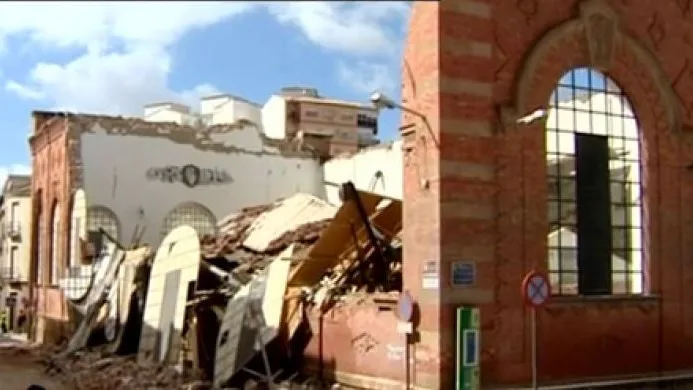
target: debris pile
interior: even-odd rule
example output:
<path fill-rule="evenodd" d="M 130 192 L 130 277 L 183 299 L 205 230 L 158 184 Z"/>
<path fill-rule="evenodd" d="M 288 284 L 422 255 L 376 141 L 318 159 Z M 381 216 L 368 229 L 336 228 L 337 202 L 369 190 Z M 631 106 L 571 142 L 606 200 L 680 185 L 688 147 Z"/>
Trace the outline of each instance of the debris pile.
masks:
<path fill-rule="evenodd" d="M 214 387 L 239 386 L 255 381 L 275 384 L 290 378 L 295 372 L 276 370 L 297 354 L 289 346 L 311 311 L 324 311 L 348 294 L 401 291 L 401 202 L 358 191 L 347 182 L 342 191 L 344 203 L 338 208 L 307 194 L 297 194 L 269 205 L 246 208 L 219 223 L 218 234 L 201 237 L 189 226 L 179 226 L 166 236 L 153 259 L 149 252 L 125 251 L 107 236 L 91 283 L 77 301 L 71 302 L 82 316 L 81 324 L 64 349 L 52 356 L 51 364 L 70 376 L 77 389 L 142 388 L 183 388 L 199 378 Z M 84 351 L 98 343 L 105 345 L 95 352 Z"/>
<path fill-rule="evenodd" d="M 173 366 L 154 363 L 138 363 L 135 356 L 117 356 L 105 351 L 80 351 L 70 356 L 57 359 L 51 359 L 47 366 L 47 373 L 53 375 L 59 375 L 62 381 L 75 390 L 108 390 L 131 389 L 208 389 L 209 386 L 192 375 L 179 373 Z"/>

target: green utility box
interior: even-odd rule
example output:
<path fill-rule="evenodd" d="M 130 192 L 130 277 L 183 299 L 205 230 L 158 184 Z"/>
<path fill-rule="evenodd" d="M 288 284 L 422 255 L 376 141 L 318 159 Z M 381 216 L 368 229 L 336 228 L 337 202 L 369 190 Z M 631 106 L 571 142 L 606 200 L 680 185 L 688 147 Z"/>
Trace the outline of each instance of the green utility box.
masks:
<path fill-rule="evenodd" d="M 480 389 L 480 373 L 479 369 L 480 345 L 480 316 L 479 309 L 474 307 L 458 307 L 456 314 L 456 328 L 457 332 L 456 349 L 456 390 L 476 390 Z"/>

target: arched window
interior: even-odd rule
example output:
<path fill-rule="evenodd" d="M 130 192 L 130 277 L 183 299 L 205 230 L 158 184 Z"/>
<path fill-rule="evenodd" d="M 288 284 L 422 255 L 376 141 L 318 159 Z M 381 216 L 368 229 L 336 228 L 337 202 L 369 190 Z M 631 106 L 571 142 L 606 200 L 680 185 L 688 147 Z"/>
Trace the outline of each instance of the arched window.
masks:
<path fill-rule="evenodd" d="M 548 238 L 548 264 L 554 295 L 572 295 L 639 294 L 643 292 L 643 246 L 640 143 L 638 124 L 627 98 L 614 82 L 604 75 L 592 69 L 580 68 L 569 71 L 561 80 L 551 97 L 547 121 L 546 140 L 549 233 Z"/>
<path fill-rule="evenodd" d="M 44 225 L 43 221 L 44 215 L 44 209 L 42 199 L 43 194 L 41 190 L 38 190 L 34 197 L 34 222 L 34 238 L 35 246 L 32 254 L 34 267 L 34 282 L 39 285 L 44 283 L 43 278 L 43 268 L 45 264 L 44 259 L 45 253 L 44 246 L 45 240 L 43 236 L 45 232 L 43 231 Z"/>
<path fill-rule="evenodd" d="M 120 223 L 115 213 L 105 206 L 92 206 L 88 208 L 87 217 L 87 232 L 97 232 L 102 229 L 116 240 L 120 239 Z"/>
<path fill-rule="evenodd" d="M 60 232 L 60 224 L 61 220 L 60 215 L 60 205 L 56 202 L 52 208 L 50 234 L 50 266 L 49 283 L 52 285 L 57 284 L 59 276 L 58 273 L 59 253 L 61 249 L 59 244 Z"/>
<path fill-rule="evenodd" d="M 216 231 L 216 218 L 207 208 L 199 204 L 190 202 L 177 206 L 167 214 L 164 220 L 162 228 L 162 238 L 175 228 L 181 225 L 188 225 L 194 228 L 200 236 L 208 234 L 214 234 Z"/>
<path fill-rule="evenodd" d="M 73 267 L 80 264 L 81 250 L 78 239 L 86 237 L 86 219 L 85 198 L 84 191 L 80 189 L 73 194 L 70 216 L 70 224 L 69 228 L 70 232 L 69 255 L 67 259 L 67 267 Z"/>

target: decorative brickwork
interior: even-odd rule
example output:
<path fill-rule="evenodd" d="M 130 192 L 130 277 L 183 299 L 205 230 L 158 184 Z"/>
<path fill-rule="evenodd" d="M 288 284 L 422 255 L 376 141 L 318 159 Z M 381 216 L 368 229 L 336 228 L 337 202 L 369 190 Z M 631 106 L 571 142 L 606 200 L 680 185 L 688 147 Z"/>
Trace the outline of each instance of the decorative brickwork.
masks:
<path fill-rule="evenodd" d="M 527 383 L 530 375 L 529 318 L 518 291 L 523 274 L 531 269 L 546 270 L 547 200 L 544 124 L 540 121 L 527 126 L 515 126 L 516 119 L 546 106 L 559 78 L 571 68 L 589 66 L 602 70 L 625 91 L 635 111 L 642 133 L 646 255 L 650 260 L 650 289 L 658 298 L 556 300 L 539 314 L 540 381 L 569 381 L 579 377 L 614 376 L 693 367 L 693 295 L 686 293 L 693 282 L 693 269 L 688 260 L 693 253 L 693 208 L 686 199 L 693 195 L 693 174 L 685 168 L 693 162 L 693 143 L 688 135 L 693 121 L 693 74 L 688 70 L 693 58 L 691 14 L 687 2 L 540 0 L 529 1 L 447 0 L 436 3 L 417 3 L 413 8 L 404 59 L 402 95 L 408 107 L 427 116 L 425 122 L 410 113 L 402 115 L 405 142 L 404 227 L 405 284 L 422 309 L 417 349 L 436 352 L 415 357 L 417 386 L 452 389 L 454 351 L 453 308 L 468 303 L 482 308 L 482 382 L 487 385 Z M 477 280 L 472 288 L 452 288 L 450 281 L 450 263 L 461 260 L 476 262 Z M 421 272 L 432 262 L 440 277 L 440 289 L 423 289 Z"/>

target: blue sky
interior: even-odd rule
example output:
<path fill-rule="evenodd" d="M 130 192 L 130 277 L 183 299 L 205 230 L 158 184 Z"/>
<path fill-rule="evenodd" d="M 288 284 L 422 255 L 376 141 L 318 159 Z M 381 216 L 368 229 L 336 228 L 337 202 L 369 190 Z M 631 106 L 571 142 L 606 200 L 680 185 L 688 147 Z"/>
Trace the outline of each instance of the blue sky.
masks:
<path fill-rule="evenodd" d="M 81 3 L 57 2 L 53 3 L 1 2 L 0 7 L 0 112 L 3 118 L 3 141 L 0 145 L 0 182 L 8 172 L 26 172 L 30 163 L 27 141 L 31 111 L 35 109 L 53 109 L 106 114 L 141 115 L 144 104 L 162 100 L 174 100 L 195 106 L 200 96 L 221 92 L 231 93 L 262 103 L 279 88 L 290 85 L 305 85 L 318 88 L 322 94 L 331 97 L 366 101 L 373 90 L 382 90 L 395 99 L 399 99 L 401 53 L 405 36 L 409 6 L 403 2 L 255 2 L 193 3 L 177 2 Z M 400 113 L 390 111 L 381 115 L 381 136 L 386 139 L 395 137 Z"/>

